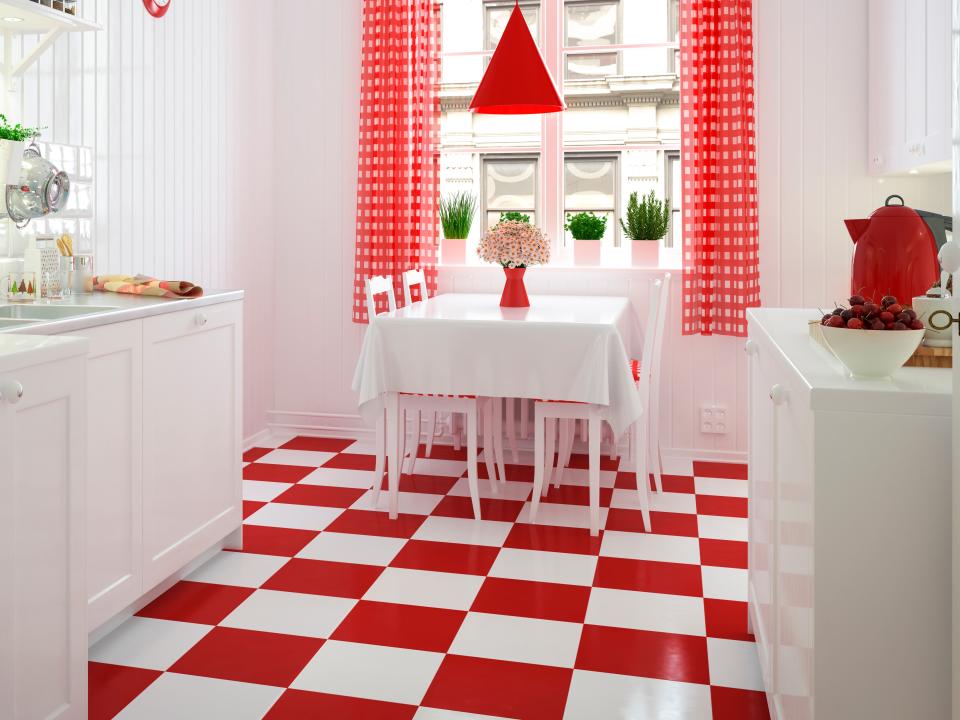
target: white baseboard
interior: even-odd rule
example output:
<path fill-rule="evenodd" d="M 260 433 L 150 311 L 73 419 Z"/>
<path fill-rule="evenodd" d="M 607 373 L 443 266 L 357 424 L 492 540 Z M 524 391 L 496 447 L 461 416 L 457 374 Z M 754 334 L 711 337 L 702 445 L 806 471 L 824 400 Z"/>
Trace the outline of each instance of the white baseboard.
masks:
<path fill-rule="evenodd" d="M 359 415 L 286 411 L 270 411 L 268 415 L 269 431 L 362 440 L 369 440 L 373 438 L 374 430 L 365 424 Z M 747 459 L 746 451 L 733 451 L 691 448 L 663 448 L 662 453 L 664 458 L 696 459 L 702 461 L 745 463 Z M 445 436 L 439 436 L 434 443 L 442 446 L 452 444 L 452 438 Z M 519 449 L 532 449 L 532 437 L 527 440 L 518 440 Z"/>
<path fill-rule="evenodd" d="M 243 439 L 242 444 L 243 450 L 245 451 L 257 446 L 264 440 L 272 435 L 273 431 L 268 427 L 259 431 L 248 437 Z"/>

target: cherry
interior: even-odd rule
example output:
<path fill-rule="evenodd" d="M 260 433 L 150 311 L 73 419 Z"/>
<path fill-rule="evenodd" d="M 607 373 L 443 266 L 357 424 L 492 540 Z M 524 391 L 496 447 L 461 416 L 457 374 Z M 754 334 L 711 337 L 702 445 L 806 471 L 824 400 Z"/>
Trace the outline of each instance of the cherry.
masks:
<path fill-rule="evenodd" d="M 900 312 L 902 313 L 897 314 L 895 319 L 898 322 L 904 323 L 905 325 L 909 325 L 913 318 L 911 318 L 909 314 L 905 312 Z"/>
<path fill-rule="evenodd" d="M 870 302 L 864 303 L 864 312 L 869 315 L 878 312 L 880 309 L 880 307 L 874 303 Z"/>
<path fill-rule="evenodd" d="M 885 329 L 888 330 L 892 330 L 894 325 L 894 323 L 892 322 L 887 322 L 889 323 L 885 323 Z"/>
<path fill-rule="evenodd" d="M 911 319 L 912 320 L 917 318 L 917 314 L 916 313 L 912 308 L 906 307 L 904 311 Z"/>
<path fill-rule="evenodd" d="M 878 319 L 875 319 L 871 322 L 870 329 L 875 330 L 886 330 L 886 324 L 882 321 Z"/>
<path fill-rule="evenodd" d="M 907 330 L 908 326 L 901 322 L 896 322 L 892 324 L 891 329 L 896 331 Z"/>
<path fill-rule="evenodd" d="M 899 303 L 894 303 L 887 306 L 886 309 L 889 312 L 894 314 L 895 316 L 903 312 L 903 308 Z"/>
<path fill-rule="evenodd" d="M 924 325 L 921 320 L 914 318 L 909 325 L 910 328 L 914 330 L 924 330 Z"/>
<path fill-rule="evenodd" d="M 853 311 L 850 309 L 846 309 L 841 312 L 840 317 L 845 321 L 849 320 L 855 316 Z"/>
<path fill-rule="evenodd" d="M 856 305 L 862 305 L 866 302 L 863 296 L 858 294 L 854 294 L 849 298 L 849 302 L 851 306 Z"/>
<path fill-rule="evenodd" d="M 864 304 L 855 304 L 850 309 L 853 313 L 855 317 L 860 317 L 865 314 Z"/>
<path fill-rule="evenodd" d="M 863 329 L 863 322 L 857 317 L 853 317 L 847 321 L 846 327 L 850 329 Z"/>
<path fill-rule="evenodd" d="M 883 311 L 878 316 L 880 320 L 887 324 L 893 323 L 895 320 L 894 314 L 888 311 Z"/>
<path fill-rule="evenodd" d="M 833 315 L 835 315 L 839 316 L 844 310 L 844 308 L 840 307 L 836 307 L 832 312 Z"/>
<path fill-rule="evenodd" d="M 827 326 L 832 327 L 843 327 L 844 323 L 843 319 L 837 315 L 832 315 L 826 323 Z"/>
<path fill-rule="evenodd" d="M 891 295 L 887 295 L 882 298 L 881 302 L 884 307 L 897 303 L 896 297 Z"/>
<path fill-rule="evenodd" d="M 821 320 L 821 324 L 825 326 L 828 322 L 830 318 L 835 317 L 831 314 L 825 314 Z"/>

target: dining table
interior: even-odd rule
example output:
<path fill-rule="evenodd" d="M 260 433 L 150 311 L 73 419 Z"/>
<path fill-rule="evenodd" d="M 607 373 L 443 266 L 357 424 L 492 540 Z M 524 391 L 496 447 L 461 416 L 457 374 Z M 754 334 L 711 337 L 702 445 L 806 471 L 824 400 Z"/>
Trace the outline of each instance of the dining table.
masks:
<path fill-rule="evenodd" d="M 629 299 L 618 296 L 531 295 L 529 308 L 500 307 L 498 294 L 446 293 L 372 317 L 364 339 L 353 381 L 361 415 L 371 425 L 385 409 L 388 468 L 392 488 L 398 468 L 397 413 L 399 394 L 448 395 L 530 399 L 589 403 L 601 406 L 601 414 L 617 438 L 642 415 L 642 404 L 631 373 L 627 350 L 635 323 Z"/>

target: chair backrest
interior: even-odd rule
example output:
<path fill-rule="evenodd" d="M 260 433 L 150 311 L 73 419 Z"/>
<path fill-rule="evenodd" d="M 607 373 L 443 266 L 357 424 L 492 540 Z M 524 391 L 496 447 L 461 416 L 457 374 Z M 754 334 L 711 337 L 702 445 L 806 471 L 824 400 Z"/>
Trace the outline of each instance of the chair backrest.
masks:
<path fill-rule="evenodd" d="M 662 292 L 663 280 L 657 279 L 652 282 L 650 287 L 648 313 L 639 371 L 639 390 L 645 411 L 647 410 L 648 401 L 650 390 L 650 380 L 656 336 L 656 328 Z"/>
<path fill-rule="evenodd" d="M 671 273 L 666 273 L 662 281 L 657 312 L 650 368 L 650 394 L 646 397 L 650 400 L 651 418 L 658 418 L 658 412 L 663 349 L 665 330 L 665 322 L 670 302 Z"/>
<path fill-rule="evenodd" d="M 368 278 L 365 282 L 365 286 L 367 302 L 367 308 L 369 319 L 377 316 L 375 299 L 377 295 L 386 294 L 389 312 L 396 310 L 396 301 L 394 293 L 392 277 L 388 276 L 375 276 Z"/>
<path fill-rule="evenodd" d="M 423 270 L 418 269 L 405 271 L 402 275 L 403 282 L 404 304 L 409 305 L 412 303 L 411 288 L 415 286 L 420 286 L 420 301 L 424 301 L 428 298 L 426 280 Z"/>

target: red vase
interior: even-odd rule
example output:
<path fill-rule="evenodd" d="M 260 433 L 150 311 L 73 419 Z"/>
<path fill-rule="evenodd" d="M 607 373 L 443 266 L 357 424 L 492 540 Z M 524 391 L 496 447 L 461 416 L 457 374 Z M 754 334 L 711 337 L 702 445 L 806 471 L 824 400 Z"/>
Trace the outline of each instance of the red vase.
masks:
<path fill-rule="evenodd" d="M 506 277 L 500 303 L 500 307 L 529 307 L 530 305 L 524 283 L 525 268 L 510 268 L 504 267 L 504 272 Z"/>

